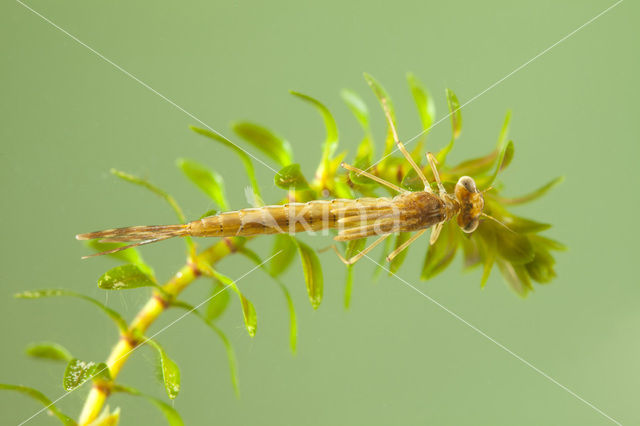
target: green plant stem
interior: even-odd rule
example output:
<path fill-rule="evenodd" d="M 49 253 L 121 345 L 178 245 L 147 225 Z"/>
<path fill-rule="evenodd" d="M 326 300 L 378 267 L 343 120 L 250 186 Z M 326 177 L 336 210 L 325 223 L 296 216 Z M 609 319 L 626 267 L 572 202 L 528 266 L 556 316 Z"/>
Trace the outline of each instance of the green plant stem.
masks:
<path fill-rule="evenodd" d="M 106 362 L 112 379 L 115 379 L 128 359 L 134 348 L 143 343 L 145 332 L 179 294 L 191 283 L 203 273 L 197 266 L 202 264 L 213 265 L 226 256 L 233 253 L 243 244 L 245 240 L 233 238 L 225 238 L 200 253 L 195 259 L 191 259 L 166 283 L 162 287 L 163 293 L 154 291 L 154 293 L 132 321 L 126 333 L 122 333 L 119 340 L 113 348 Z M 79 421 L 80 426 L 89 424 L 98 417 L 106 400 L 109 396 L 110 389 L 102 383 L 94 383 L 92 388 L 88 395 L 82 410 Z"/>

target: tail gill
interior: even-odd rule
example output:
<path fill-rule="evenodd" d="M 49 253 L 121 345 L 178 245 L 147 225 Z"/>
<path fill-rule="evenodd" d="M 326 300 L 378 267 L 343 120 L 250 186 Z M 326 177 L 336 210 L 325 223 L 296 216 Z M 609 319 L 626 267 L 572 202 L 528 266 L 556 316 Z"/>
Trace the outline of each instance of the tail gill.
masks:
<path fill-rule="evenodd" d="M 160 241 L 174 237 L 185 236 L 189 234 L 188 225 L 178 225 L 135 226 L 105 230 L 75 235 L 77 240 L 88 240 L 97 239 L 101 242 L 113 243 L 122 242 L 133 242 L 133 244 L 128 245 L 92 255 L 83 257 L 84 258 L 113 253 L 133 247 Z"/>

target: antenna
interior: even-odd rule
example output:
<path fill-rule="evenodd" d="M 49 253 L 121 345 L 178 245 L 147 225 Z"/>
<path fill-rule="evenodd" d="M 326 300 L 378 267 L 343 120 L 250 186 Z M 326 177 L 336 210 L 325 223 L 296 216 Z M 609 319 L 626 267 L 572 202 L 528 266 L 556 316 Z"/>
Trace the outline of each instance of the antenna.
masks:
<path fill-rule="evenodd" d="M 499 224 L 508 230 L 514 233 L 516 232 L 514 231 L 505 224 L 499 220 L 483 212 L 482 211 L 481 215 Z"/>

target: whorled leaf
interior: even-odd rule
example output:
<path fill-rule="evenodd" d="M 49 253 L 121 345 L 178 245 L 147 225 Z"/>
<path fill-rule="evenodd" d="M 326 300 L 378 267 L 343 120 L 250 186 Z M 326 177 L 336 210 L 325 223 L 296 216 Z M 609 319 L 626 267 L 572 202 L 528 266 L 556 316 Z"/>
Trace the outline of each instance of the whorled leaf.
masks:
<path fill-rule="evenodd" d="M 157 352 L 159 356 L 160 364 L 165 390 L 169 399 L 175 399 L 180 391 L 180 372 L 176 363 L 170 358 L 168 356 L 162 347 L 155 341 L 151 339 L 145 338 L 143 342 L 153 347 Z"/>
<path fill-rule="evenodd" d="M 447 156 L 453 147 L 455 141 L 460 135 L 462 127 L 462 122 L 461 107 L 457 97 L 453 91 L 447 88 L 446 91 L 447 102 L 452 128 L 452 136 L 450 141 L 437 155 L 437 159 L 440 164 L 445 164 Z"/>
<path fill-rule="evenodd" d="M 111 381 L 111 377 L 108 366 L 104 363 L 87 362 L 74 358 L 69 361 L 65 370 L 63 380 L 63 388 L 67 391 L 71 391 L 82 385 L 86 381 L 92 379 L 96 381 L 102 381 L 107 382 Z"/>
<path fill-rule="evenodd" d="M 483 225 L 478 228 L 475 234 L 470 237 L 479 242 L 483 255 L 482 264 L 483 262 L 483 272 L 481 280 L 481 288 L 484 288 L 487 282 L 496 260 L 497 256 L 496 238 L 495 234 L 488 229 Z"/>
<path fill-rule="evenodd" d="M 126 322 L 119 313 L 96 300 L 88 296 L 70 291 L 59 289 L 48 289 L 42 290 L 26 291 L 15 295 L 14 297 L 25 299 L 35 299 L 47 297 L 61 297 L 61 296 L 78 298 L 88 302 L 99 308 L 113 320 L 121 332 L 126 332 L 128 327 Z"/>
<path fill-rule="evenodd" d="M 172 406 L 159 399 L 143 393 L 136 389 L 127 386 L 119 385 L 115 385 L 111 388 L 113 392 L 128 393 L 126 394 L 142 397 L 158 408 L 162 413 L 170 426 L 183 426 L 184 423 L 179 414 Z"/>
<path fill-rule="evenodd" d="M 367 73 L 364 73 L 365 80 L 372 90 L 379 101 L 383 109 L 387 108 L 393 124 L 397 127 L 397 123 L 394 106 L 387 92 L 384 88 L 374 77 Z M 389 126 L 385 143 L 385 149 L 383 154 L 383 158 L 393 151 L 395 144 L 390 126 Z M 384 165 L 384 160 L 380 163 Z"/>
<path fill-rule="evenodd" d="M 105 290 L 124 290 L 145 287 L 150 287 L 159 288 L 158 284 L 146 273 L 138 266 L 133 264 L 126 264 L 111 269 L 103 274 L 98 280 L 98 287 Z"/>
<path fill-rule="evenodd" d="M 110 172 L 117 177 L 125 181 L 142 187 L 161 197 L 163 199 L 169 204 L 174 211 L 180 223 L 185 223 L 186 219 L 182 209 L 174 198 L 166 192 L 145 179 L 115 169 L 111 169 Z M 183 239 L 189 250 L 194 250 L 194 246 L 191 237 L 188 236 Z"/>
<path fill-rule="evenodd" d="M 111 169 L 111 173 L 117 177 L 123 180 L 136 185 L 141 186 L 164 199 L 172 208 L 181 223 L 184 223 L 186 220 L 183 212 L 173 197 L 163 190 L 152 184 L 145 179 L 136 176 L 116 169 Z"/>
<path fill-rule="evenodd" d="M 413 73 L 407 73 L 407 80 L 415 103 L 418 110 L 423 130 L 427 130 L 430 129 L 435 118 L 435 103 L 425 87 Z"/>
<path fill-rule="evenodd" d="M 487 187 L 491 186 L 495 180 L 499 172 L 502 170 L 510 163 L 514 153 L 514 146 L 512 141 L 509 141 L 503 148 L 500 152 L 498 156 L 498 160 L 494 171 L 492 175 L 487 179 L 479 180 L 479 185 Z"/>
<path fill-rule="evenodd" d="M 291 147 L 288 141 L 278 136 L 268 129 L 255 123 L 242 121 L 244 122 L 236 122 L 232 124 L 232 128 L 236 134 L 260 150 L 283 167 L 293 163 L 293 157 Z"/>
<path fill-rule="evenodd" d="M 269 274 L 274 277 L 280 276 L 291 264 L 295 257 L 297 251 L 297 247 L 293 239 L 294 238 L 287 234 L 278 234 L 274 237 L 274 241 L 272 251 L 273 258 L 270 262 L 269 270 Z M 275 256 L 277 252 L 278 256 Z"/>
<path fill-rule="evenodd" d="M 218 280 L 214 278 L 214 284 L 212 291 L 211 298 L 207 304 L 205 312 L 205 317 L 207 321 L 212 321 L 220 317 L 227 307 L 229 303 L 230 299 L 230 294 L 226 290 L 225 286 Z"/>
<path fill-rule="evenodd" d="M 502 222 L 510 229 L 515 232 L 519 234 L 525 234 L 536 233 L 541 232 L 550 228 L 551 226 L 550 224 L 542 223 L 529 219 L 513 215 L 503 216 Z"/>
<path fill-rule="evenodd" d="M 533 290 L 529 276 L 524 265 L 515 264 L 499 259 L 497 263 L 505 280 L 516 293 L 522 297 L 526 296 L 530 290 Z"/>
<path fill-rule="evenodd" d="M 211 209 L 202 214 L 199 219 L 204 219 L 202 218 L 213 216 L 219 213 L 218 212 L 218 211 L 214 209 Z"/>
<path fill-rule="evenodd" d="M 291 94 L 314 106 L 322 116 L 326 130 L 326 137 L 323 144 L 321 166 L 321 172 L 317 175 L 323 175 L 322 171 L 327 172 L 329 171 L 329 162 L 338 147 L 338 129 L 335 120 L 327 107 L 322 103 L 313 97 L 294 91 L 290 91 Z"/>
<path fill-rule="evenodd" d="M 240 301 L 245 327 L 250 336 L 254 337 L 257 330 L 257 315 L 253 305 L 242 293 L 236 284 L 234 280 L 212 269 L 211 268 L 210 273 L 223 284 L 225 289 L 230 288 L 236 293 Z"/>
<path fill-rule="evenodd" d="M 61 345 L 54 342 L 38 342 L 36 343 L 30 343 L 25 350 L 26 354 L 31 357 L 56 361 L 69 362 L 73 357 L 69 351 Z"/>
<path fill-rule="evenodd" d="M 497 251 L 500 257 L 513 264 L 525 264 L 534 259 L 534 253 L 532 244 L 527 236 L 505 228 L 498 224 L 487 221 L 483 223 L 483 227 L 490 229 L 496 238 L 496 243 Z"/>
<path fill-rule="evenodd" d="M 530 193 L 523 196 L 513 198 L 497 197 L 501 204 L 512 205 L 521 204 L 532 201 L 541 197 L 558 184 L 564 181 L 564 177 L 560 176 L 552 180 L 546 184 Z"/>
<path fill-rule="evenodd" d="M 137 249 L 134 247 L 129 249 L 107 254 L 108 256 L 121 261 L 137 265 L 146 273 L 152 277 L 154 274 L 153 269 L 145 262 Z M 97 253 L 105 252 L 123 246 L 128 245 L 128 243 L 113 243 L 101 242 L 95 239 L 87 241 L 87 246 Z"/>
<path fill-rule="evenodd" d="M 456 230 L 451 222 L 444 225 L 437 241 L 428 248 L 422 270 L 421 277 L 424 281 L 432 278 L 443 271 L 451 262 L 454 258 L 458 247 L 458 243 L 456 237 Z"/>
<path fill-rule="evenodd" d="M 309 190 L 309 185 L 306 179 L 302 173 L 299 164 L 290 164 L 279 171 L 274 177 L 274 181 L 277 186 L 283 189 L 290 190 Z"/>
<path fill-rule="evenodd" d="M 247 153 L 235 144 L 223 136 L 209 130 L 200 128 L 194 126 L 190 126 L 190 129 L 199 134 L 206 137 L 219 142 L 236 153 L 244 165 L 248 177 L 254 193 L 260 196 L 261 192 L 255 175 L 255 171 L 251 159 Z"/>
<path fill-rule="evenodd" d="M 48 413 L 53 415 L 61 421 L 61 423 L 67 426 L 75 426 L 77 423 L 72 419 L 63 413 L 54 405 L 52 401 L 41 392 L 33 388 L 25 386 L 0 383 L 0 390 L 6 390 L 18 392 L 28 396 L 42 404 L 46 408 Z"/>
<path fill-rule="evenodd" d="M 224 211 L 228 210 L 228 203 L 225 196 L 224 187 L 224 182 L 222 176 L 194 161 L 186 159 L 178 159 L 177 164 L 190 181 L 191 181 L 203 192 L 214 201 Z"/>
<path fill-rule="evenodd" d="M 226 351 L 231 378 L 231 380 L 236 396 L 239 396 L 239 385 L 237 361 L 236 359 L 235 352 L 231 343 L 223 331 L 197 309 L 188 303 L 180 301 L 173 301 L 171 306 L 180 308 L 192 313 L 204 322 L 206 326 L 216 333 L 224 345 Z"/>
<path fill-rule="evenodd" d="M 270 274 L 270 269 L 266 267 L 265 262 L 254 252 L 246 247 L 242 247 L 239 252 L 251 260 L 257 265 L 271 276 L 277 283 L 284 295 L 289 313 L 290 325 L 290 347 L 293 354 L 295 354 L 297 349 L 297 319 L 293 302 L 293 300 L 287 287 L 275 276 Z"/>
<path fill-rule="evenodd" d="M 313 308 L 316 309 L 319 307 L 322 300 L 323 292 L 323 277 L 321 265 L 315 251 L 305 244 L 297 239 L 294 239 L 298 248 L 299 254 L 301 258 L 304 276 L 309 299 Z"/>
<path fill-rule="evenodd" d="M 505 116 L 505 117 L 499 136 L 497 144 L 497 150 L 500 151 L 503 147 L 506 140 L 507 142 L 508 137 L 511 118 L 511 112 L 512 111 L 508 110 Z"/>
<path fill-rule="evenodd" d="M 375 148 L 369 122 L 369 112 L 366 104 L 358 94 L 350 90 L 341 90 L 341 96 L 343 100 L 347 105 L 362 127 L 364 135 L 358 147 L 356 155 L 355 166 L 361 168 L 363 166 L 367 167 L 370 163 L 375 153 Z"/>

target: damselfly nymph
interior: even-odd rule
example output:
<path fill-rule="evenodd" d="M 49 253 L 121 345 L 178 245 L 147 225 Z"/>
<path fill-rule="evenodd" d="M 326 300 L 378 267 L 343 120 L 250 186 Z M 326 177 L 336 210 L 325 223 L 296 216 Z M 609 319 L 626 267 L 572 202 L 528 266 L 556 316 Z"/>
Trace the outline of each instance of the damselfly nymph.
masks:
<path fill-rule="evenodd" d="M 100 253 L 106 254 L 175 237 L 218 237 L 251 236 L 282 233 L 314 232 L 332 229 L 338 230 L 335 241 L 347 241 L 371 237 L 379 237 L 371 244 L 347 260 L 336 250 L 339 257 L 346 264 L 353 264 L 390 236 L 399 232 L 416 232 L 386 257 L 389 262 L 431 228 L 430 243 L 435 243 L 445 222 L 455 219 L 464 232 L 471 233 L 478 227 L 481 216 L 491 217 L 483 213 L 484 203 L 483 192 L 479 190 L 471 177 L 463 176 L 457 181 L 453 195 L 448 193 L 439 178 L 436 159 L 430 152 L 427 157 L 438 191 L 433 190 L 423 171 L 409 154 L 399 138 L 387 105 L 383 102 L 384 112 L 397 146 L 424 184 L 424 190 L 412 192 L 343 162 L 341 167 L 372 180 L 398 193 L 395 197 L 322 200 L 251 208 L 221 213 L 188 223 L 175 225 L 136 226 L 106 230 L 76 235 L 79 240 L 98 239 L 102 242 L 129 242 L 133 244 Z"/>

